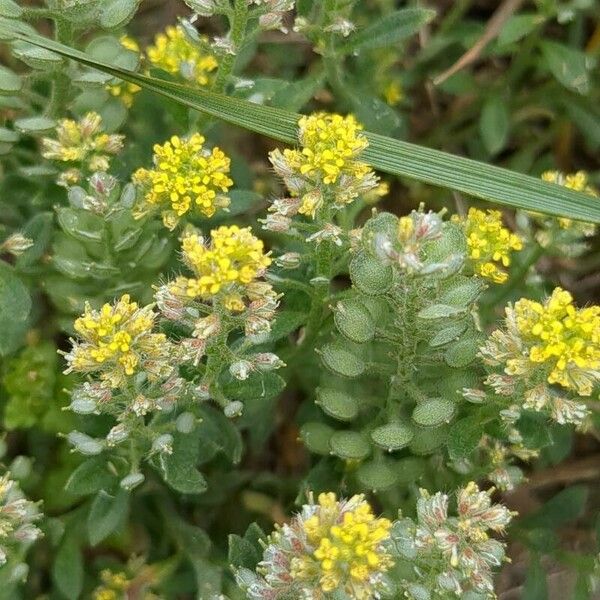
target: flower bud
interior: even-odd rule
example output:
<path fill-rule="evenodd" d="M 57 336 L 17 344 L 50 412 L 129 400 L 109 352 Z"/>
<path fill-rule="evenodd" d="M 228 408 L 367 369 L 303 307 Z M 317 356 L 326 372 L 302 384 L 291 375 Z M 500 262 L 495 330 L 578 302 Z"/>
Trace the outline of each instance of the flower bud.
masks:
<path fill-rule="evenodd" d="M 253 355 L 252 359 L 255 367 L 262 371 L 269 371 L 278 369 L 287 365 L 276 355 L 272 353 L 259 353 L 254 355 Z"/>
<path fill-rule="evenodd" d="M 126 440 L 129 436 L 129 432 L 126 426 L 122 422 L 112 428 L 109 432 L 106 437 L 106 441 L 108 445 L 112 447 L 121 443 Z"/>
<path fill-rule="evenodd" d="M 16 257 L 19 256 L 28 249 L 32 247 L 34 243 L 32 239 L 26 237 L 20 233 L 14 233 L 5 240 L 0 247 L 4 251 L 9 253 Z"/>
<path fill-rule="evenodd" d="M 120 481 L 120 487 L 124 489 L 129 491 L 142 484 L 145 479 L 144 475 L 139 472 L 135 472 L 129 474 Z"/>
<path fill-rule="evenodd" d="M 83 433 L 76 431 L 72 431 L 66 436 L 68 441 L 73 445 L 74 449 L 85 455 L 89 455 L 90 456 L 100 454 L 103 449 L 103 445 L 97 440 Z"/>
<path fill-rule="evenodd" d="M 242 402 L 238 401 L 233 401 L 226 405 L 224 409 L 224 413 L 227 418 L 236 418 L 242 415 L 244 406 Z"/>
<path fill-rule="evenodd" d="M 179 432 L 184 434 L 188 434 L 192 432 L 194 428 L 196 419 L 193 413 L 189 412 L 185 412 L 180 414 L 177 418 L 176 423 L 176 428 Z"/>
<path fill-rule="evenodd" d="M 250 373 L 253 369 L 253 364 L 246 360 L 240 360 L 231 364 L 229 368 L 231 375 L 237 379 L 242 381 L 247 379 Z"/>
<path fill-rule="evenodd" d="M 171 455 L 173 451 L 173 436 L 170 434 L 162 434 L 153 441 L 152 446 L 152 452 L 157 452 Z"/>
<path fill-rule="evenodd" d="M 296 252 L 289 252 L 280 256 L 274 260 L 275 264 L 280 267 L 284 269 L 295 269 L 299 267 L 301 263 L 301 255 Z"/>

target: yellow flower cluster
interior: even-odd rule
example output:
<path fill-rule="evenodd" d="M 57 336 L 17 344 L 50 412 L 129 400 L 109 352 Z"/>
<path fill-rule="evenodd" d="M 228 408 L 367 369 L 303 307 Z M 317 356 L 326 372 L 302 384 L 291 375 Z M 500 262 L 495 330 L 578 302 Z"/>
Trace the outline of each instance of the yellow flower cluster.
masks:
<path fill-rule="evenodd" d="M 211 74 L 218 68 L 218 62 L 212 54 L 203 54 L 187 37 L 183 29 L 179 26 L 175 27 L 171 26 L 166 28 L 165 32 L 157 35 L 153 46 L 148 47 L 146 54 L 148 59 L 153 65 L 170 73 L 178 75 L 201 86 L 206 86 L 212 79 Z"/>
<path fill-rule="evenodd" d="M 100 577 L 102 581 L 102 585 L 95 590 L 92 596 L 93 600 L 121 600 L 125 595 L 131 582 L 123 572 L 114 573 L 107 569 L 101 572 Z"/>
<path fill-rule="evenodd" d="M 119 98 L 127 108 L 131 107 L 133 103 L 135 94 L 137 94 L 141 89 L 141 87 L 135 84 L 128 82 L 120 81 L 117 83 L 106 85 L 106 89 L 111 96 Z M 139 45 L 136 40 L 124 34 L 120 39 L 121 46 L 132 52 L 139 53 L 140 50 Z"/>
<path fill-rule="evenodd" d="M 184 237 L 182 245 L 183 258 L 194 274 L 195 278 L 177 277 L 172 286 L 173 293 L 191 298 L 209 299 L 225 290 L 224 305 L 230 310 L 242 310 L 244 306 L 241 294 L 243 288 L 254 281 L 272 263 L 269 255 L 264 253 L 263 242 L 253 235 L 250 227 L 243 228 L 233 225 L 219 227 L 211 232 L 209 245 L 199 234 L 190 233 Z"/>
<path fill-rule="evenodd" d="M 566 388 L 575 390 L 581 396 L 591 396 L 593 385 L 600 380 L 600 306 L 594 306 L 578 309 L 573 304 L 573 299 L 570 293 L 560 288 L 556 288 L 544 304 L 526 299 L 519 300 L 514 307 L 516 326 L 524 342 L 528 344 L 528 357 L 531 362 L 547 364 L 550 369 L 546 380 L 552 384 L 558 384 Z M 507 373 L 521 368 L 517 361 L 508 360 L 507 365 Z"/>
<path fill-rule="evenodd" d="M 174 136 L 163 145 L 154 145 L 154 169 L 139 169 L 134 175 L 133 180 L 147 190 L 144 197 L 146 205 L 170 206 L 162 213 L 164 225 L 171 229 L 176 226 L 181 216 L 193 209 L 210 218 L 218 208 L 226 208 L 229 204 L 229 198 L 224 195 L 233 184 L 229 176 L 230 160 L 217 146 L 211 150 L 204 148 L 205 138 L 199 134 L 195 134 L 186 140 Z M 145 213 L 143 205 L 136 213 L 140 216 Z"/>
<path fill-rule="evenodd" d="M 90 172 L 107 171 L 110 164 L 110 155 L 115 155 L 122 149 L 124 136 L 114 134 L 110 135 L 103 132 L 101 127 L 102 119 L 97 113 L 90 112 L 78 121 L 64 119 L 59 122 L 56 128 L 57 139 L 46 138 L 42 139 L 42 154 L 45 158 L 73 164 L 80 168 L 85 168 Z M 61 183 L 73 185 L 81 179 L 82 175 L 77 167 L 67 172 L 66 177 L 62 179 Z"/>
<path fill-rule="evenodd" d="M 542 180 L 564 186 L 575 191 L 583 192 L 593 196 L 597 196 L 596 191 L 589 185 L 587 173 L 582 170 L 572 174 L 564 174 L 558 171 L 546 171 L 541 176 Z M 562 229 L 570 229 L 577 225 L 584 228 L 582 232 L 585 236 L 593 235 L 595 229 L 594 225 L 576 222 L 568 218 L 557 218 L 559 225 Z"/>
<path fill-rule="evenodd" d="M 168 343 L 164 334 L 152 332 L 155 315 L 150 306 L 141 308 L 126 295 L 113 305 L 104 304 L 100 310 L 93 310 L 87 303 L 83 315 L 75 321 L 74 326 L 82 341 L 74 343 L 72 350 L 66 356 L 69 367 L 67 371 L 90 372 L 99 371 L 102 379 L 109 381 L 112 387 L 117 387 L 129 376 L 133 375 L 150 362 L 159 364 L 168 354 Z"/>
<path fill-rule="evenodd" d="M 299 122 L 299 149 L 285 149 L 282 154 L 278 149 L 270 153 L 270 158 L 275 170 L 284 180 L 292 196 L 302 198 L 297 212 L 314 217 L 319 208 L 326 202 L 340 206 L 352 202 L 357 196 L 367 193 L 377 186 L 378 180 L 370 166 L 358 160 L 359 155 L 368 145 L 368 139 L 360 133 L 363 128 L 352 115 L 345 116 L 321 112 L 308 116 L 303 116 Z"/>
<path fill-rule="evenodd" d="M 511 260 L 511 252 L 521 250 L 523 246 L 521 238 L 502 225 L 502 212 L 495 210 L 488 210 L 484 211 L 474 208 L 470 208 L 464 223 L 469 255 L 476 273 L 482 277 L 491 280 L 496 283 L 504 283 L 508 278 L 508 274 L 500 267 L 509 267 Z M 454 215 L 453 220 L 458 223 L 462 220 Z"/>
<path fill-rule="evenodd" d="M 318 496 L 318 510 L 303 522 L 303 527 L 308 543 L 315 548 L 313 554 L 296 558 L 292 563 L 292 578 L 307 578 L 316 570 L 319 574 L 319 584 L 324 593 L 330 593 L 341 587 L 354 598 L 360 600 L 372 597 L 371 582 L 373 576 L 386 572 L 392 564 L 391 556 L 382 549 L 382 542 L 388 538 L 391 524 L 388 519 L 375 517 L 370 506 L 360 494 L 345 502 L 338 502 L 334 493 L 325 493 Z"/>

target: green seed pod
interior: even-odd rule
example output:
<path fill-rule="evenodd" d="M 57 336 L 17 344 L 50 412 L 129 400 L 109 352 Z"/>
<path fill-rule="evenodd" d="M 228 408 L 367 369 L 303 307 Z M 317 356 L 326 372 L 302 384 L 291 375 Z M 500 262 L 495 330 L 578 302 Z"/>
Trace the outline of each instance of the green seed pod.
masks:
<path fill-rule="evenodd" d="M 441 287 L 439 299 L 440 303 L 466 307 L 475 302 L 485 287 L 485 285 L 481 280 L 460 275 L 456 275 L 444 281 Z"/>
<path fill-rule="evenodd" d="M 467 243 L 464 231 L 460 225 L 450 222 L 445 222 L 443 226 L 442 235 L 437 239 L 430 241 L 424 245 L 424 252 L 425 256 L 424 263 L 426 266 L 438 263 L 447 263 L 451 257 L 465 257 L 467 252 Z M 462 265 L 462 260 L 451 261 L 448 268 L 431 275 L 437 275 L 443 278 L 447 277 L 458 271 Z"/>
<path fill-rule="evenodd" d="M 349 378 L 354 378 L 360 376 L 364 371 L 366 366 L 363 360 L 344 347 L 340 342 L 333 342 L 322 347 L 320 351 L 323 363 L 328 369 L 337 375 Z"/>
<path fill-rule="evenodd" d="M 374 245 L 378 236 L 383 236 L 392 243 L 397 240 L 398 224 L 398 217 L 388 212 L 382 212 L 369 219 L 365 224 L 362 230 L 361 239 L 363 246 L 368 253 L 374 254 Z"/>
<path fill-rule="evenodd" d="M 401 484 L 407 484 L 419 481 L 425 475 L 426 465 L 424 459 L 416 457 L 408 457 L 395 461 L 394 466 L 398 482 Z"/>
<path fill-rule="evenodd" d="M 64 60 L 58 55 L 46 49 L 37 47 L 25 42 L 19 42 L 13 46 L 12 54 L 31 68 L 41 70 L 51 70 L 61 66 Z"/>
<path fill-rule="evenodd" d="M 457 306 L 453 306 L 445 304 L 433 304 L 419 311 L 417 316 L 422 319 L 431 320 L 452 317 L 465 312 L 465 308 Z"/>
<path fill-rule="evenodd" d="M 310 422 L 302 425 L 300 432 L 300 438 L 309 451 L 321 455 L 330 455 L 330 440 L 334 430 L 326 424 L 318 422 Z"/>
<path fill-rule="evenodd" d="M 342 335 L 351 341 L 358 343 L 365 343 L 373 339 L 375 332 L 375 324 L 367 308 L 359 301 L 355 299 L 348 299 L 339 301 L 335 309 L 334 318 L 336 326 Z"/>
<path fill-rule="evenodd" d="M 452 401 L 442 398 L 432 398 L 419 403 L 413 411 L 412 416 L 413 420 L 419 425 L 423 427 L 435 427 L 450 421 L 455 411 L 455 405 Z"/>
<path fill-rule="evenodd" d="M 358 402 L 355 398 L 342 391 L 330 389 L 317 389 L 317 402 L 321 407 L 325 413 L 332 417 L 341 421 L 352 421 L 358 414 L 359 409 Z"/>
<path fill-rule="evenodd" d="M 378 491 L 388 489 L 397 483 L 398 475 L 393 462 L 385 459 L 376 459 L 360 466 L 357 471 L 356 475 L 360 485 L 367 489 L 374 491 Z"/>
<path fill-rule="evenodd" d="M 415 431 L 415 435 L 409 447 L 410 452 L 417 455 L 427 455 L 433 453 L 442 445 L 446 442 L 448 431 L 448 426 L 444 424 L 443 426 L 437 427 L 420 428 Z"/>
<path fill-rule="evenodd" d="M 467 328 L 467 323 L 456 323 L 437 331 L 428 344 L 432 347 L 438 347 L 457 339 Z"/>
<path fill-rule="evenodd" d="M 385 449 L 389 452 L 398 450 L 408 445 L 411 441 L 414 435 L 412 428 L 402 423 L 396 422 L 392 422 L 378 427 L 371 432 L 371 439 L 376 445 Z"/>
<path fill-rule="evenodd" d="M 370 453 L 370 446 L 366 437 L 360 433 L 352 431 L 337 431 L 331 436 L 330 443 L 330 447 L 331 453 L 343 459 L 350 460 L 361 460 L 367 457 Z"/>
<path fill-rule="evenodd" d="M 430 600 L 431 596 L 430 592 L 423 586 L 416 584 L 409 584 L 407 588 L 408 593 L 410 598 L 414 600 Z"/>
<path fill-rule="evenodd" d="M 374 296 L 385 294 L 391 287 L 393 283 L 393 270 L 391 265 L 385 264 L 380 260 L 364 253 L 357 253 L 350 263 L 350 275 L 353 285 L 361 292 L 367 295 Z"/>
<path fill-rule="evenodd" d="M 381 327 L 386 322 L 387 322 L 392 312 L 389 304 L 385 297 L 379 297 L 362 295 L 358 298 L 360 302 L 367 310 L 371 316 L 373 322 Z"/>
<path fill-rule="evenodd" d="M 23 82 L 21 77 L 6 67 L 0 65 L 0 95 L 10 95 L 18 93 L 21 90 Z"/>
<path fill-rule="evenodd" d="M 481 340 L 473 335 L 460 340 L 448 347 L 445 353 L 444 358 L 447 364 L 452 367 L 457 368 L 465 367 L 475 360 L 478 351 L 481 344 Z"/>

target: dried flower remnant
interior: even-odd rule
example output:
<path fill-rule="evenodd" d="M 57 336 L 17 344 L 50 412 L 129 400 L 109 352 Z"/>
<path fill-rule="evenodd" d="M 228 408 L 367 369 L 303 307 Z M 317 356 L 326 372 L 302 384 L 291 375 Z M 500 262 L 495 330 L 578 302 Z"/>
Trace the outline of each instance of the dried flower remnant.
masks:
<path fill-rule="evenodd" d="M 503 269 L 511 265 L 511 253 L 523 249 L 523 243 L 521 238 L 502 225 L 502 212 L 495 210 L 488 210 L 484 211 L 474 208 L 470 208 L 467 217 L 463 219 L 457 216 L 453 216 L 453 221 L 458 222 L 464 225 L 470 259 L 476 274 L 495 283 L 506 283 L 509 274 Z"/>
<path fill-rule="evenodd" d="M 499 567 L 505 559 L 505 544 L 490 537 L 490 533 L 502 534 L 514 515 L 506 507 L 491 502 L 491 491 L 480 491 L 476 483 L 472 482 L 456 492 L 457 508 L 456 516 L 449 515 L 449 496 L 441 492 L 431 495 L 425 490 L 421 490 L 421 496 L 417 503 L 417 523 L 408 518 L 400 519 L 392 528 L 390 548 L 400 556 L 414 564 L 416 579 L 403 582 L 406 597 L 417 600 L 421 591 L 445 597 L 451 594 L 458 596 L 469 591 L 481 594 L 490 599 L 495 597 L 493 590 L 493 570 Z"/>
<path fill-rule="evenodd" d="M 170 374 L 172 367 L 170 363 L 170 345 L 164 334 L 152 332 L 156 315 L 151 306 L 139 307 L 137 303 L 131 301 L 129 295 L 123 295 L 120 300 L 113 304 L 104 304 L 100 310 L 94 310 L 87 304 L 84 314 L 75 321 L 74 327 L 80 338 L 79 342 L 72 339 L 73 347 L 65 356 L 69 366 L 66 372 L 98 373 L 101 379 L 107 382 L 114 388 L 123 385 L 127 378 L 140 371 L 145 371 L 151 379 Z"/>
<path fill-rule="evenodd" d="M 59 176 L 58 183 L 65 186 L 74 185 L 80 181 L 85 173 L 104 172 L 108 170 L 110 165 L 110 156 L 118 154 L 122 150 L 124 135 L 107 134 L 102 131 L 102 118 L 96 113 L 90 112 L 78 121 L 64 119 L 59 122 L 56 128 L 56 138 L 42 138 L 42 156 L 48 159 L 66 163 L 71 167 Z"/>
<path fill-rule="evenodd" d="M 133 181 L 143 189 L 143 202 L 135 209 L 135 216 L 141 217 L 154 207 L 159 207 L 162 211 L 163 223 L 170 229 L 174 229 L 182 216 L 191 211 L 197 212 L 206 217 L 212 217 L 218 208 L 226 208 L 230 202 L 226 193 L 233 183 L 229 176 L 230 160 L 217 146 L 211 150 L 204 147 L 205 139 L 201 134 L 195 134 L 186 140 L 175 136 L 162 145 L 154 145 L 153 169 L 140 169 L 134 174 Z"/>
<path fill-rule="evenodd" d="M 207 86 L 212 80 L 218 65 L 217 59 L 211 54 L 202 52 L 187 36 L 182 27 L 178 26 L 171 26 L 166 28 L 165 32 L 157 35 L 153 45 L 147 48 L 146 53 L 147 59 L 152 65 L 200 86 Z"/>
<path fill-rule="evenodd" d="M 10 479 L 10 474 L 6 473 L 0 479 L 0 565 L 4 565 L 11 558 L 13 554 L 18 553 L 21 547 L 38 539 L 43 534 L 34 523 L 42 516 L 35 504 L 24 497 L 14 481 Z"/>
<path fill-rule="evenodd" d="M 321 599 L 334 592 L 345 592 L 349 597 L 359 600 L 377 599 L 385 588 L 384 575 L 394 563 L 386 548 L 392 523 L 384 518 L 377 518 L 363 496 L 356 495 L 347 500 L 338 500 L 334 493 L 324 493 L 319 495 L 317 504 L 311 497 L 300 513 L 293 517 L 290 523 L 278 528 L 270 537 L 256 574 L 246 569 L 239 570 L 236 574 L 238 582 L 252 600 L 293 598 Z"/>

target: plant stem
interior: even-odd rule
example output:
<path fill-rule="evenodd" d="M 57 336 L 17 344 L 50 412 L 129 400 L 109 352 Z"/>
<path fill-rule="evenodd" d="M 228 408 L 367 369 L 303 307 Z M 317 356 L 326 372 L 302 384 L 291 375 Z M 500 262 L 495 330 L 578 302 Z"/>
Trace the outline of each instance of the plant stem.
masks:
<path fill-rule="evenodd" d="M 51 95 L 46 111 L 46 116 L 55 117 L 63 106 L 65 106 L 70 87 L 70 79 L 66 72 L 66 68 L 58 70 L 54 77 Z M 67 21 L 63 19 L 57 19 L 55 29 L 55 38 L 58 42 L 71 46 L 73 43 L 73 34 L 72 25 Z"/>

